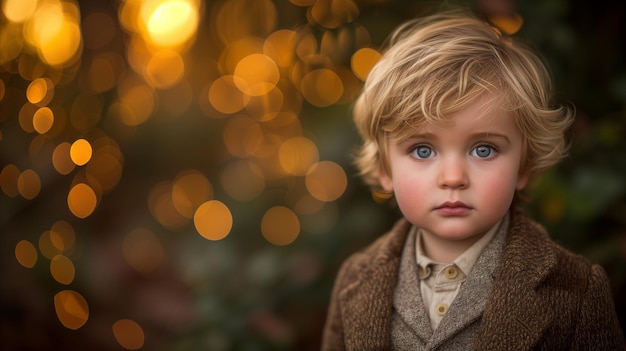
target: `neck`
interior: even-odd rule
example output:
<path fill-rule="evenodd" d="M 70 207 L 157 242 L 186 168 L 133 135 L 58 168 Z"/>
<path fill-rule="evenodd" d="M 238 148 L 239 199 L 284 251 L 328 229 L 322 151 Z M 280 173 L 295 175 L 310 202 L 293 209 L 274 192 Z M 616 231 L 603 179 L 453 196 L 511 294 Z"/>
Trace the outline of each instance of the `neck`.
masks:
<path fill-rule="evenodd" d="M 466 239 L 456 240 L 451 240 L 439 237 L 422 229 L 421 240 L 422 249 L 425 255 L 434 261 L 444 263 L 451 263 L 468 249 L 483 236 L 481 235 L 477 235 Z"/>

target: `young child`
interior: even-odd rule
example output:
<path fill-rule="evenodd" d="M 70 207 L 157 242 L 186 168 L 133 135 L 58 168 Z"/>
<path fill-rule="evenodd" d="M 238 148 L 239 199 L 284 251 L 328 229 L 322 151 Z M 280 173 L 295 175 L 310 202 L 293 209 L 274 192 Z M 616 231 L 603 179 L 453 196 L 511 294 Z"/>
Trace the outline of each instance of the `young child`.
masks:
<path fill-rule="evenodd" d="M 355 161 L 365 181 L 377 190 L 393 193 L 403 216 L 393 229 L 361 252 L 354 254 L 343 264 L 336 279 L 322 341 L 322 350 L 613 350 L 626 349 L 613 304 L 608 280 L 603 269 L 551 242 L 543 228 L 529 219 L 519 207 L 519 195 L 530 179 L 559 161 L 567 150 L 564 133 L 574 118 L 571 109 L 551 106 L 551 83 L 547 70 L 534 53 L 470 14 L 440 14 L 404 25 L 392 35 L 390 47 L 370 73 L 354 109 L 354 119 L 364 142 Z"/>

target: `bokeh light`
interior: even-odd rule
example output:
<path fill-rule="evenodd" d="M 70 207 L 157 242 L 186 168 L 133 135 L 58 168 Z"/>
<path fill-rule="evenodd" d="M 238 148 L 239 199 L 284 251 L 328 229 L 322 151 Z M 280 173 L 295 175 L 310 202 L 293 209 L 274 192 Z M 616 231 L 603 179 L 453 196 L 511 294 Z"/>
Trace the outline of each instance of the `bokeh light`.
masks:
<path fill-rule="evenodd" d="M 335 163 L 330 161 L 322 161 L 311 167 L 306 176 L 306 186 L 311 195 L 320 201 L 329 202 L 336 200 L 342 195 L 347 187 L 347 177 L 342 167 Z"/>
<path fill-rule="evenodd" d="M 284 170 L 290 174 L 297 175 L 305 175 L 309 168 L 319 160 L 319 153 L 316 145 L 310 139 L 303 137 L 295 137 L 285 141 L 280 147 L 279 154 L 280 162 Z"/>
<path fill-rule="evenodd" d="M 52 276 L 57 282 L 61 284 L 68 285 L 72 283 L 75 277 L 75 268 L 73 262 L 67 257 L 63 255 L 55 255 L 50 262 L 50 271 Z"/>
<path fill-rule="evenodd" d="M 91 159 L 92 155 L 92 146 L 87 140 L 83 139 L 79 139 L 73 142 L 70 148 L 70 156 L 72 160 L 76 165 L 81 166 L 85 165 Z"/>
<path fill-rule="evenodd" d="M 5 0 L 2 4 L 2 9 L 3 13 L 8 20 L 17 23 L 21 23 L 27 20 L 32 17 L 37 7 L 38 0 Z"/>
<path fill-rule="evenodd" d="M 365 80 L 371 69 L 381 58 L 381 54 L 377 51 L 371 48 L 362 48 L 354 53 L 351 59 L 351 66 L 352 70 L 357 77 L 363 81 Z"/>
<path fill-rule="evenodd" d="M 16 244 L 15 251 L 15 256 L 19 264 L 27 268 L 33 268 L 37 262 L 38 258 L 37 250 L 32 243 L 26 240 L 21 240 Z"/>
<path fill-rule="evenodd" d="M 157 1 L 144 1 L 141 10 L 141 15 L 147 30 L 148 36 L 152 42 L 159 46 L 170 47 L 180 45 L 190 39 L 196 33 L 198 22 L 198 10 L 193 1 L 187 0 L 170 1 L 168 0 L 161 0 Z"/>
<path fill-rule="evenodd" d="M 297 238 L 300 233 L 300 222 L 296 214 L 288 208 L 283 206 L 276 206 L 268 210 L 264 215 L 261 224 L 261 230 L 264 238 L 271 243 L 278 246 L 283 246 L 291 244 Z"/>
<path fill-rule="evenodd" d="M 40 134 L 43 134 L 47 132 L 52 128 L 54 121 L 54 113 L 50 108 L 46 107 L 42 107 L 36 111 L 33 117 L 33 126 L 36 132 Z"/>
<path fill-rule="evenodd" d="M 67 142 L 63 142 L 56 146 L 53 152 L 52 158 L 52 162 L 54 167 L 57 172 L 63 175 L 67 175 L 73 171 L 75 167 L 75 164 L 72 160 L 70 154 L 71 144 Z"/>
<path fill-rule="evenodd" d="M 72 290 L 63 290 L 54 295 L 54 305 L 57 316 L 62 325 L 67 328 L 73 330 L 79 329 L 86 323 L 89 318 L 89 309 L 86 299 L 79 293 Z"/>
<path fill-rule="evenodd" d="M 49 234 L 50 241 L 55 248 L 61 253 L 72 253 L 75 246 L 76 240 L 76 236 L 75 231 L 71 224 L 64 220 L 59 220 L 54 223 L 51 227 Z"/>
<path fill-rule="evenodd" d="M 230 232 L 232 228 L 233 220 L 231 212 L 225 204 L 217 200 L 212 200 L 206 202 L 199 206 L 194 215 L 194 224 L 196 229 L 201 236 L 209 240 L 216 241 L 225 238 Z"/>
<path fill-rule="evenodd" d="M 389 219 L 379 206 L 393 204 L 391 194 L 360 191 L 349 158 L 359 139 L 350 117 L 353 104 L 374 64 L 380 60 L 386 35 L 399 20 L 433 10 L 433 3 L 341 0 L 101 0 L 1 0 L 0 27 L 0 236 L 13 264 L 0 265 L 5 283 L 9 317 L 19 316 L 2 332 L 25 345 L 8 345 L 7 349 L 85 349 L 96 339 L 104 349 L 297 349 L 317 345 L 333 273 L 344 255 L 366 242 L 368 230 L 387 226 Z M 584 229 L 601 222 L 622 223 L 614 217 L 624 185 L 623 177 L 577 175 L 575 160 L 565 176 L 553 173 L 537 210 L 552 227 L 572 220 L 589 220 Z M 547 25 L 554 13 L 519 3 L 519 8 L 483 12 L 484 17 L 506 34 L 541 35 L 538 47 L 549 46 L 550 61 L 560 62 L 562 57 L 591 59 L 594 55 L 575 55 L 574 37 L 581 33 L 559 23 L 537 30 L 537 21 Z M 603 161 L 618 169 L 624 162 L 610 162 L 610 155 L 620 151 L 620 111 L 613 111 L 602 126 L 592 127 L 604 118 L 588 107 L 580 110 L 575 132 L 603 148 L 602 158 L 585 158 L 601 170 Z M 602 108 L 617 107 L 624 96 L 624 77 L 605 70 L 618 62 L 607 54 L 594 74 L 566 74 L 578 63 L 556 64 L 555 77 L 612 77 L 613 81 L 583 94 L 590 105 L 600 105 L 596 90 L 613 99 Z M 590 250 L 595 255 L 610 246 L 613 259 L 622 253 L 622 242 L 614 238 Z M 602 30 L 618 27 L 621 22 L 607 15 Z M 587 82 L 559 88 L 565 95 L 579 86 L 597 86 Z M 599 38 L 619 38 L 616 32 L 606 33 Z M 621 263 L 607 259 L 618 272 Z M 574 191 L 585 184 L 594 190 Z M 594 195 L 601 200 L 578 201 Z"/>
<path fill-rule="evenodd" d="M 134 321 L 129 319 L 121 319 L 112 324 L 112 331 L 115 339 L 119 344 L 119 345 L 128 350 L 136 350 L 141 349 L 144 345 L 144 332 L 140 325 Z"/>
<path fill-rule="evenodd" d="M 70 210 L 77 218 L 85 218 L 91 215 L 95 209 L 98 201 L 96 194 L 90 186 L 84 183 L 79 183 L 72 187 L 67 198 L 67 203 Z"/>
<path fill-rule="evenodd" d="M 20 173 L 17 180 L 17 187 L 20 195 L 26 199 L 30 200 L 35 198 L 39 193 L 41 189 L 41 181 L 39 175 L 33 170 L 29 169 Z"/>

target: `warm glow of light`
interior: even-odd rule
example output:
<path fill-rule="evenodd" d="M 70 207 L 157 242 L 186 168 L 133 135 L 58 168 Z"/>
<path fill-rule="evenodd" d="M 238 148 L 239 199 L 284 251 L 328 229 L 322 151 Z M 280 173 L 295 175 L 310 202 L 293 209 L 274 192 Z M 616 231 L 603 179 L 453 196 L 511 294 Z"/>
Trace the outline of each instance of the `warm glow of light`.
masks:
<path fill-rule="evenodd" d="M 33 126 L 36 132 L 40 134 L 43 134 L 49 131 L 52 127 L 54 123 L 54 113 L 50 108 L 46 107 L 42 107 L 36 111 L 33 117 Z"/>
<path fill-rule="evenodd" d="M 200 235 L 209 240 L 220 240 L 226 237 L 230 232 L 233 222 L 232 214 L 227 206 L 218 200 L 211 200 L 201 205 L 196 211 L 194 217 L 194 224 L 196 229 Z"/>
<path fill-rule="evenodd" d="M 54 149 L 52 157 L 52 163 L 55 169 L 59 174 L 66 175 L 72 172 L 75 168 L 75 163 L 71 160 L 70 154 L 71 144 L 66 142 L 60 144 Z"/>
<path fill-rule="evenodd" d="M 103 193 L 107 193 L 115 188 L 122 177 L 123 163 L 121 152 L 117 149 L 117 145 L 113 146 L 101 148 L 95 153 L 87 165 L 86 168 L 87 175 L 93 178 L 100 186 Z"/>
<path fill-rule="evenodd" d="M 306 186 L 310 194 L 315 198 L 321 201 L 329 202 L 338 199 L 344 192 L 347 186 L 347 177 L 345 172 L 342 167 L 335 163 L 330 161 L 324 161 L 318 163 L 312 167 L 307 174 L 305 180 Z"/>
<path fill-rule="evenodd" d="M 220 183 L 228 195 L 234 199 L 241 201 L 251 201 L 260 195 L 265 188 L 265 177 L 260 167 L 252 162 L 244 160 L 237 160 L 230 163 L 223 168 L 220 177 Z"/>
<path fill-rule="evenodd" d="M 52 258 L 50 265 L 50 271 L 52 276 L 58 283 L 62 284 L 67 285 L 71 284 L 74 279 L 75 275 L 75 268 L 73 262 L 67 257 L 63 255 L 57 255 Z"/>
<path fill-rule="evenodd" d="M 319 69 L 306 74 L 301 81 L 301 91 L 306 100 L 313 105 L 320 107 L 323 107 L 331 105 L 337 102 L 341 97 L 344 90 L 341 78 L 334 72 L 328 69 Z"/>
<path fill-rule="evenodd" d="M 359 16 L 359 7 L 351 0 L 333 0 L 331 1 L 317 1 L 313 4 L 309 13 L 311 18 L 317 23 L 329 29 L 334 29 L 347 22 L 351 22 Z"/>
<path fill-rule="evenodd" d="M 193 216 L 196 209 L 204 202 L 211 199 L 213 195 L 213 189 L 210 183 L 202 173 L 196 170 L 187 170 L 179 173 L 174 182 L 172 188 L 172 201 L 174 206 L 179 213 L 185 217 L 191 219 Z"/>
<path fill-rule="evenodd" d="M 84 297 L 76 291 L 70 290 L 62 290 L 54 296 L 54 303 L 57 316 L 62 325 L 71 330 L 76 330 L 83 326 L 87 321 L 89 317 L 89 310 L 88 305 Z"/>
<path fill-rule="evenodd" d="M 150 211 L 155 219 L 166 228 L 173 230 L 179 230 L 189 222 L 189 218 L 182 215 L 176 208 L 173 198 L 172 189 L 173 185 L 172 182 L 162 182 L 155 185 L 149 193 L 148 202 Z"/>
<path fill-rule="evenodd" d="M 180 1 L 159 0 L 157 1 L 145 1 L 141 10 L 142 16 L 146 26 L 150 40 L 158 46 L 171 47 L 183 44 L 189 40 L 196 33 L 199 19 L 198 14 L 198 9 L 189 1 L 178 0 Z"/>
<path fill-rule="evenodd" d="M 33 117 L 38 108 L 37 106 L 29 103 L 25 103 L 20 110 L 19 113 L 18 119 L 20 126 L 25 132 L 30 133 L 34 132 Z"/>
<path fill-rule="evenodd" d="M 369 48 L 362 48 L 357 51 L 352 55 L 351 62 L 351 67 L 353 72 L 360 80 L 364 81 L 372 68 L 381 58 L 381 54 L 377 51 L 373 49 Z"/>
<path fill-rule="evenodd" d="M 76 23 L 70 22 L 63 22 L 63 25 L 56 35 L 41 43 L 40 52 L 42 59 L 49 64 L 53 66 L 61 65 L 74 58 L 80 48 L 82 43 L 81 40 L 80 28 Z"/>
<path fill-rule="evenodd" d="M 57 247 L 53 241 L 52 236 L 50 231 L 46 231 L 41 234 L 39 238 L 38 243 L 39 250 L 44 257 L 51 259 L 57 255 L 61 254 L 64 252 Z"/>
<path fill-rule="evenodd" d="M 185 65 L 183 59 L 177 52 L 170 50 L 159 50 L 152 56 L 147 65 L 146 70 L 146 79 L 155 87 L 161 89 L 166 89 L 171 87 L 178 83 L 183 78 L 185 71 Z"/>
<path fill-rule="evenodd" d="M 123 82 L 118 86 L 118 93 L 122 106 L 128 109 L 128 113 L 121 115 L 123 123 L 130 126 L 135 126 L 144 123 L 151 115 L 155 106 L 155 101 L 154 90 L 141 81 L 134 79 L 130 79 Z"/>
<path fill-rule="evenodd" d="M 269 90 L 266 94 L 259 96 L 252 96 L 249 102 L 246 106 L 246 110 L 251 117 L 259 121 L 265 122 L 270 120 L 280 113 L 283 108 L 284 96 L 282 92 L 278 87 Z"/>
<path fill-rule="evenodd" d="M 66 2 L 56 1 L 48 1 L 39 6 L 23 31 L 27 41 L 37 48 L 40 58 L 49 65 L 56 66 L 60 66 L 72 60 L 80 51 L 82 44 L 81 32 L 79 26 L 79 11 L 76 5 Z"/>
<path fill-rule="evenodd" d="M 160 240 L 149 230 L 142 228 L 137 228 L 126 235 L 122 244 L 122 251 L 125 259 L 128 264 L 139 273 L 147 274 L 155 270 L 161 263 L 163 258 L 164 250 Z"/>
<path fill-rule="evenodd" d="M 291 244 L 298 236 L 300 232 L 300 223 L 296 214 L 288 208 L 283 206 L 277 206 L 268 210 L 262 218 L 261 227 L 262 234 L 267 241 L 275 245 L 282 246 Z"/>
<path fill-rule="evenodd" d="M 53 224 L 49 233 L 49 238 L 52 245 L 60 252 L 70 252 L 74 247 L 76 238 L 74 228 L 67 222 L 63 220 L 59 220 Z"/>
<path fill-rule="evenodd" d="M 48 104 L 52 100 L 54 93 L 54 86 L 51 80 L 46 78 L 37 78 L 30 83 L 26 91 L 26 96 L 29 102 L 33 104 L 38 104 L 41 106 Z"/>
<path fill-rule="evenodd" d="M 19 264 L 27 268 L 31 268 L 34 267 L 37 261 L 38 257 L 37 251 L 34 245 L 30 242 L 26 240 L 21 240 L 16 244 L 15 251 L 15 256 Z"/>
<path fill-rule="evenodd" d="M 381 204 L 386 202 L 393 198 L 393 193 L 387 193 L 375 190 L 373 190 L 371 194 L 372 197 L 375 202 Z"/>
<path fill-rule="evenodd" d="M 0 42 L 2 42 L 2 50 L 0 50 L 0 65 L 10 61 L 17 59 L 21 53 L 25 45 L 23 37 L 21 28 L 18 26 L 13 26 L 5 25 L 0 32 Z"/>
<path fill-rule="evenodd" d="M 489 17 L 489 21 L 494 25 L 505 33 L 509 35 L 515 34 L 520 30 L 524 23 L 523 18 L 518 14 L 514 14 L 509 16 L 493 16 Z"/>
<path fill-rule="evenodd" d="M 80 183 L 73 186 L 68 195 L 67 201 L 69 209 L 76 217 L 81 218 L 85 218 L 92 214 L 96 207 L 98 201 L 96 194 L 92 188 L 88 185 L 84 183 Z"/>
<path fill-rule="evenodd" d="M 28 169 L 22 172 L 19 176 L 17 180 L 17 185 L 20 195 L 26 199 L 30 200 L 35 198 L 39 193 L 41 189 L 41 181 L 39 175 L 33 170 Z"/>
<path fill-rule="evenodd" d="M 293 64 L 295 53 L 295 48 L 297 41 L 297 33 L 291 30 L 283 30 L 274 31 L 265 41 L 263 48 L 264 53 L 274 60 L 279 67 L 289 67 Z"/>
<path fill-rule="evenodd" d="M 240 78 L 230 75 L 225 75 L 215 80 L 211 85 L 209 91 L 208 98 L 212 106 L 218 111 L 225 114 L 230 114 L 235 113 L 241 110 L 246 106 L 250 99 L 249 95 L 242 92 L 237 86 L 245 85 L 245 82 Z M 236 80 L 242 80 L 237 85 L 235 82 Z"/>
<path fill-rule="evenodd" d="M 21 173 L 18 167 L 12 164 L 9 164 L 4 167 L 0 173 L 0 186 L 2 190 L 7 196 L 11 197 L 15 197 L 19 195 L 19 190 L 17 184 L 18 179 Z"/>
<path fill-rule="evenodd" d="M 234 82 L 241 91 L 247 95 L 256 96 L 264 95 L 274 88 L 280 79 L 280 75 L 277 64 L 268 56 L 263 54 L 252 54 L 242 59 L 237 65 L 233 74 L 241 80 L 234 80 Z"/>
<path fill-rule="evenodd" d="M 87 140 L 83 139 L 78 139 L 71 145 L 70 150 L 70 158 L 76 165 L 81 166 L 85 165 L 91 159 L 92 155 L 92 146 Z"/>
<path fill-rule="evenodd" d="M 286 141 L 280 146 L 279 153 L 280 164 L 287 173 L 294 175 L 305 175 L 312 165 L 319 161 L 319 155 L 317 147 L 311 140 L 304 137 L 295 137 Z"/>
<path fill-rule="evenodd" d="M 16 23 L 20 23 L 24 22 L 32 17 L 37 7 L 38 0 L 4 0 L 2 4 L 2 11 L 8 20 Z"/>
<path fill-rule="evenodd" d="M 144 334 L 143 330 L 140 325 L 133 321 L 128 319 L 122 319 L 115 322 L 112 327 L 113 334 L 117 342 L 124 348 L 128 350 L 137 350 L 143 347 L 144 343 Z"/>

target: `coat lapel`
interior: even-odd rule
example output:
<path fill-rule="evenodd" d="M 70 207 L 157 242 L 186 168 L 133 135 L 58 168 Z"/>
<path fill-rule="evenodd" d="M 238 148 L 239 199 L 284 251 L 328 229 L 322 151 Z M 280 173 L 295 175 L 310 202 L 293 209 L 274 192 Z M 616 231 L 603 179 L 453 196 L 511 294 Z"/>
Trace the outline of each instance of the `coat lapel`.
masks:
<path fill-rule="evenodd" d="M 340 292 L 339 298 L 341 302 L 347 349 L 388 349 L 390 344 L 390 320 L 393 292 L 396 284 L 401 251 L 410 225 L 406 220 L 400 220 L 392 231 L 359 257 L 354 264 L 358 266 L 359 278 Z M 350 318 L 350 316 L 358 316 L 358 318 Z"/>
<path fill-rule="evenodd" d="M 493 289 L 484 313 L 476 349 L 483 350 L 522 349 L 531 349 L 541 337 L 556 315 L 549 304 L 541 297 L 541 293 L 538 289 L 539 285 L 549 274 L 556 264 L 556 255 L 546 245 L 547 235 L 543 229 L 529 220 L 519 210 L 513 213 L 512 223 L 508 240 L 502 259 L 501 264 L 496 273 Z"/>
<path fill-rule="evenodd" d="M 449 311 L 444 317 L 435 332 L 429 346 L 435 348 L 480 318 L 484 311 L 492 288 L 494 274 L 500 262 L 501 257 L 506 239 L 508 228 L 508 220 L 503 223 L 499 231 L 490 243 L 485 247 L 474 265 L 467 279 L 463 284 L 458 294 L 450 307 Z"/>
<path fill-rule="evenodd" d="M 422 343 L 426 345 L 432 336 L 432 331 L 429 318 L 423 302 L 419 286 L 417 267 L 415 260 L 416 236 L 414 230 L 407 239 L 401 258 L 398 283 L 394 295 L 393 302 L 396 310 L 401 318 L 412 331 L 420 338 Z"/>

